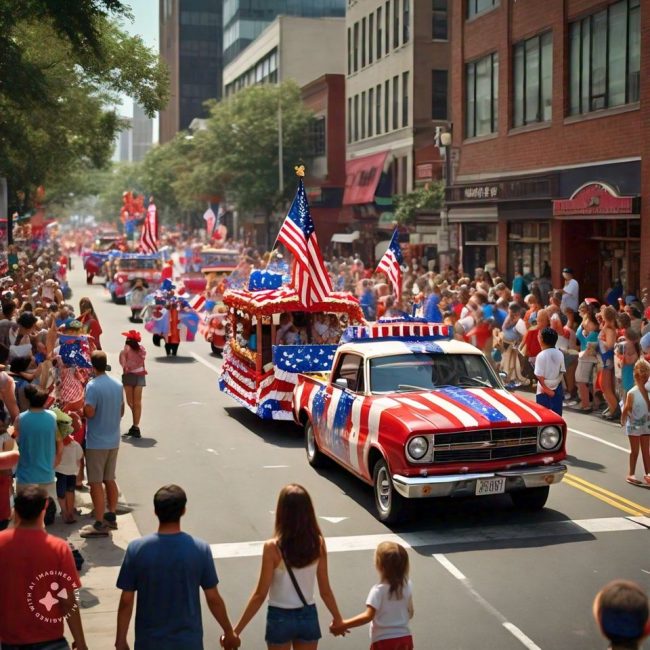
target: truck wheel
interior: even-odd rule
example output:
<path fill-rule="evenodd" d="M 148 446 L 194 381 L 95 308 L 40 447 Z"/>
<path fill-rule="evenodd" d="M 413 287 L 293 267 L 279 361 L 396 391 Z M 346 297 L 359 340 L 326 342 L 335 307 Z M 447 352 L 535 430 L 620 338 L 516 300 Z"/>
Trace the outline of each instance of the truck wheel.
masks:
<path fill-rule="evenodd" d="M 315 468 L 320 468 L 326 465 L 327 458 L 322 453 L 319 449 L 316 439 L 313 425 L 311 421 L 307 420 L 304 427 L 305 435 L 305 447 L 308 463 Z"/>
<path fill-rule="evenodd" d="M 543 509 L 548 499 L 550 489 L 548 485 L 543 487 L 539 487 L 520 490 L 511 492 L 510 495 L 514 505 L 516 508 L 529 511 L 537 511 Z"/>
<path fill-rule="evenodd" d="M 407 500 L 398 493 L 396 491 L 393 485 L 389 468 L 385 460 L 382 458 L 375 465 L 373 471 L 373 485 L 376 509 L 379 520 L 389 525 L 395 524 L 401 521 L 404 517 L 406 512 Z"/>

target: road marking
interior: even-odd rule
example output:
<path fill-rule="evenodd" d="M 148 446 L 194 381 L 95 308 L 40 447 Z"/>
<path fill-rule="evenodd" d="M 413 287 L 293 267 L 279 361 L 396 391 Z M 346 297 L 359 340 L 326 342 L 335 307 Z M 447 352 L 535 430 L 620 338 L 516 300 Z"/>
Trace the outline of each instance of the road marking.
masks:
<path fill-rule="evenodd" d="M 211 448 L 207 448 L 206 451 L 215 455 L 219 455 L 219 452 Z"/>
<path fill-rule="evenodd" d="M 191 351 L 190 354 L 193 358 L 202 364 L 209 369 L 217 374 L 220 374 L 220 369 L 215 366 L 203 358 L 195 352 Z"/>
<path fill-rule="evenodd" d="M 343 521 L 348 519 L 348 517 L 333 517 L 319 516 L 320 519 L 327 521 L 334 524 L 337 524 Z"/>
<path fill-rule="evenodd" d="M 563 537 L 583 537 L 606 532 L 639 531 L 648 532 L 650 528 L 650 518 L 607 517 L 594 519 L 549 521 L 532 524 L 523 524 L 497 525 L 437 531 L 427 531 L 398 534 L 391 533 L 349 536 L 326 537 L 328 550 L 332 553 L 374 550 L 381 541 L 393 541 L 409 548 L 463 545 L 472 544 L 498 544 L 502 542 L 511 543 L 517 540 Z M 211 544 L 213 559 L 228 559 L 261 556 L 264 541 L 245 541 L 241 542 Z"/>
<path fill-rule="evenodd" d="M 563 480 L 573 487 L 582 491 L 630 515 L 637 516 L 642 516 L 650 514 L 650 510 L 639 504 L 579 477 L 572 474 L 566 474 Z"/>
<path fill-rule="evenodd" d="M 286 468 L 290 467 L 287 465 L 266 465 L 268 466 L 263 466 L 264 469 L 274 469 Z"/>
<path fill-rule="evenodd" d="M 180 407 L 192 406 L 197 405 L 202 405 L 205 403 L 201 402 L 193 401 L 191 402 L 184 403 L 177 405 Z"/>
<path fill-rule="evenodd" d="M 484 598 L 472 585 L 465 575 L 443 554 L 434 554 L 433 558 L 439 562 L 451 575 L 459 581 L 472 598 L 492 616 L 498 620 L 504 628 L 518 640 L 529 650 L 541 650 L 541 648 L 530 639 L 522 630 L 512 623 L 495 607 Z"/>
<path fill-rule="evenodd" d="M 596 436 L 572 428 L 568 428 L 568 431 L 589 439 L 593 440 L 610 447 L 616 449 L 625 453 L 629 453 L 629 449 L 623 447 L 611 442 Z"/>

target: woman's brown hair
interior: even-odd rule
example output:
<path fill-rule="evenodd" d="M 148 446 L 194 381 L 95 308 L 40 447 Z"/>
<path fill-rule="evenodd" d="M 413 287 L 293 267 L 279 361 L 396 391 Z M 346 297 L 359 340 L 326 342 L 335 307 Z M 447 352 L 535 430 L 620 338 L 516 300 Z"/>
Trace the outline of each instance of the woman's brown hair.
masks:
<path fill-rule="evenodd" d="M 295 484 L 289 484 L 280 491 L 276 508 L 275 527 L 275 535 L 280 548 L 288 565 L 293 568 L 301 568 L 310 565 L 320 557 L 322 544 L 322 534 L 318 525 L 312 501 L 308 493 L 302 486 Z"/>
<path fill-rule="evenodd" d="M 93 318 L 97 321 L 97 316 L 91 301 L 88 297 L 81 297 L 79 304 L 80 312 L 90 311 Z"/>
<path fill-rule="evenodd" d="M 394 597 L 401 600 L 403 593 L 403 589 L 408 580 L 409 568 L 409 559 L 406 549 L 402 546 L 393 542 L 383 542 L 378 545 L 375 554 L 375 562 L 377 569 L 381 575 L 383 580 L 389 584 L 389 597 Z"/>

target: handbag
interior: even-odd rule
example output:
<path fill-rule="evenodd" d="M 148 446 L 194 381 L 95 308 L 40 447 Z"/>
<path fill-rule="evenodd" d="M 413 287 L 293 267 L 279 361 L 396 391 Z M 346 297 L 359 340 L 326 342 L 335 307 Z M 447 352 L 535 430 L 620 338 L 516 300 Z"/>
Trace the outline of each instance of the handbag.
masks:
<path fill-rule="evenodd" d="M 287 562 L 284 554 L 282 549 L 278 543 L 277 547 L 281 555 L 283 561 L 287 570 L 288 574 L 295 589 L 299 598 L 305 607 L 308 607 L 309 605 L 301 590 L 294 573 L 292 569 Z"/>

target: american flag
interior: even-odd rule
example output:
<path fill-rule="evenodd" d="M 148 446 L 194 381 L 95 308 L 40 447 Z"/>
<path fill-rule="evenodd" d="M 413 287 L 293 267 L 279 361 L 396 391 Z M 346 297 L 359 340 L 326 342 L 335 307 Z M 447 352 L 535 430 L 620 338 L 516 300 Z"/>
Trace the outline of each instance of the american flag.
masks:
<path fill-rule="evenodd" d="M 296 195 L 278 235 L 278 241 L 284 244 L 294 257 L 291 285 L 298 293 L 301 303 L 307 307 L 316 302 L 322 302 L 332 291 L 331 281 L 323 260 L 322 254 L 318 244 L 303 182 L 301 177 Z"/>
<path fill-rule="evenodd" d="M 402 254 L 398 239 L 398 229 L 394 230 L 388 249 L 379 262 L 375 273 L 384 273 L 392 284 L 397 301 L 401 301 L 402 281 L 402 274 L 401 265 L 403 262 Z"/>
<path fill-rule="evenodd" d="M 140 244 L 141 252 L 148 253 L 154 253 L 158 252 L 157 240 L 158 222 L 156 205 L 152 201 L 149 205 L 144 220 Z"/>

